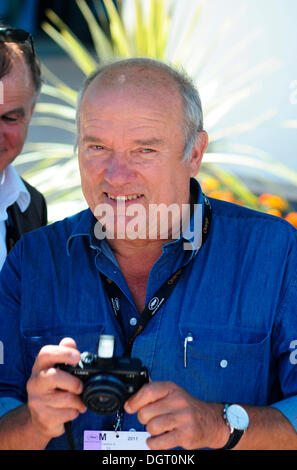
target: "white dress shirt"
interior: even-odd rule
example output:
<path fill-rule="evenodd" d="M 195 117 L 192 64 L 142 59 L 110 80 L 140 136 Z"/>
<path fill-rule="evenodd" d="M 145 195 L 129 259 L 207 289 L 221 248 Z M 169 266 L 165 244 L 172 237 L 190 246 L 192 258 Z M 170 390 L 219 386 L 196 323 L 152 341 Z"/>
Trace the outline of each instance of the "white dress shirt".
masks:
<path fill-rule="evenodd" d="M 0 271 L 7 256 L 6 239 L 6 227 L 5 222 L 8 218 L 7 208 L 16 202 L 23 213 L 28 207 L 30 203 L 30 194 L 15 169 L 12 165 L 8 165 L 0 175 Z"/>

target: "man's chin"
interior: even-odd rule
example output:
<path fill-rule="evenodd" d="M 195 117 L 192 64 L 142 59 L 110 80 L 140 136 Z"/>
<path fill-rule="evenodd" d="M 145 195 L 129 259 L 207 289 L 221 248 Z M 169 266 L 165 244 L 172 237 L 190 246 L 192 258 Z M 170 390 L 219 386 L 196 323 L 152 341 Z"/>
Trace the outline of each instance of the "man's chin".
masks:
<path fill-rule="evenodd" d="M 8 158 L 7 155 L 7 151 L 4 149 L 0 149 L 0 173 L 2 173 L 8 165 L 12 163 L 14 159 L 15 158 Z"/>
<path fill-rule="evenodd" d="M 132 225 L 130 227 L 131 221 L 127 220 L 123 221 L 116 220 L 114 224 L 105 224 L 105 230 L 106 238 L 112 240 L 137 240 L 141 240 L 149 238 L 148 233 L 146 226 L 143 227 L 143 228 Z"/>

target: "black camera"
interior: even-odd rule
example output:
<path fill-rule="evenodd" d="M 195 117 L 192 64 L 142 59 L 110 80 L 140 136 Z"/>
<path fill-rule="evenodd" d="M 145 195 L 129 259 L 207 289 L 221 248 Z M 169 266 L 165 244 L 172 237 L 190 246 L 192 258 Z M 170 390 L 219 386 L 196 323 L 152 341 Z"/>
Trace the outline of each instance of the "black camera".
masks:
<path fill-rule="evenodd" d="M 83 391 L 81 395 L 82 400 L 87 407 L 96 414 L 112 414 L 122 409 L 125 402 L 128 398 L 139 390 L 143 385 L 149 381 L 148 370 L 144 367 L 139 359 L 127 357 L 114 357 L 114 337 L 110 335 L 101 335 L 99 339 L 98 354 L 87 352 L 82 352 L 80 362 L 75 366 L 64 364 L 58 364 L 57 367 L 79 378 L 84 384 Z"/>

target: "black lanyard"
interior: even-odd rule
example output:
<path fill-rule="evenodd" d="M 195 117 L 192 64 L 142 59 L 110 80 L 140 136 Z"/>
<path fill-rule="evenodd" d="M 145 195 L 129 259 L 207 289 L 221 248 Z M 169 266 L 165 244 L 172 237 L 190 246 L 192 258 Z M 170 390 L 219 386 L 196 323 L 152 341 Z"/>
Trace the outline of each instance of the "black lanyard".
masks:
<path fill-rule="evenodd" d="M 130 356 L 134 340 L 140 334 L 160 308 L 166 302 L 176 285 L 187 265 L 177 270 L 158 290 L 157 292 L 145 307 L 142 313 L 141 313 L 139 322 L 136 324 L 128 342 L 124 355 Z M 113 311 L 121 326 L 123 331 L 123 318 L 121 312 L 119 297 L 122 294 L 120 288 L 111 280 L 102 274 Z M 206 241 L 209 234 L 212 215 L 212 211 L 210 203 L 207 197 L 203 194 L 204 204 L 204 211 L 202 229 L 202 241 L 200 249 Z M 71 421 L 64 424 L 67 439 L 71 450 L 75 450 Z"/>
<path fill-rule="evenodd" d="M 188 264 L 178 269 L 159 289 L 147 304 L 142 312 L 138 321 L 133 330 L 127 345 L 124 355 L 130 356 L 134 340 L 144 329 L 160 308 L 167 300 L 171 294 L 186 267 L 188 266 Z M 102 274 L 113 311 L 123 331 L 124 331 L 123 322 L 123 318 L 119 299 L 121 294 L 121 291 L 117 284 Z M 204 205 L 204 209 L 202 229 L 202 241 L 200 249 L 206 241 L 209 234 L 212 215 L 212 211 L 210 203 L 207 197 L 203 194 Z"/>

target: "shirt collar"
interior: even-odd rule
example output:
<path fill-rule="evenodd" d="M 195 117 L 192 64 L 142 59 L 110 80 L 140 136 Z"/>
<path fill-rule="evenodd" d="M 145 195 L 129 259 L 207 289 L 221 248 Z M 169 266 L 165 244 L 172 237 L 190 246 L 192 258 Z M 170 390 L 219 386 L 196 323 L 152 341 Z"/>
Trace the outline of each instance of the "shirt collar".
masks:
<path fill-rule="evenodd" d="M 189 259 L 196 255 L 200 248 L 202 243 L 202 226 L 204 211 L 204 196 L 201 188 L 197 180 L 192 177 L 190 181 L 191 205 L 191 216 L 189 221 L 186 225 L 180 237 L 167 243 L 163 247 L 163 251 L 167 251 L 173 250 L 177 248 L 177 246 L 181 246 L 184 251 L 188 251 L 190 254 Z"/>
<path fill-rule="evenodd" d="M 74 228 L 70 236 L 68 237 L 66 247 L 68 255 L 70 255 L 71 248 L 74 238 L 79 237 L 88 237 L 90 246 L 93 244 L 100 249 L 99 244 L 99 240 L 97 240 L 94 234 L 94 229 L 96 220 L 93 214 L 89 208 L 82 213 L 82 216 L 77 224 Z"/>
<path fill-rule="evenodd" d="M 17 203 L 22 213 L 28 208 L 31 199 L 30 194 L 25 186 L 23 182 L 12 165 L 8 165 L 0 175 L 0 221 L 7 220 L 8 216 L 7 212 L 7 208 L 15 203 Z"/>
<path fill-rule="evenodd" d="M 192 214 L 189 222 L 186 226 L 179 238 L 164 244 L 163 251 L 175 249 L 177 244 L 184 243 L 183 249 L 191 251 L 191 257 L 196 255 L 201 245 L 202 238 L 203 202 L 203 194 L 200 186 L 197 180 L 191 177 L 190 184 L 190 191 L 193 196 Z M 79 237 L 87 237 L 89 240 L 90 247 L 99 251 L 111 251 L 106 240 L 99 240 L 95 235 L 95 226 L 97 220 L 89 208 L 84 213 L 68 238 L 66 248 L 69 256 L 74 238 Z"/>

